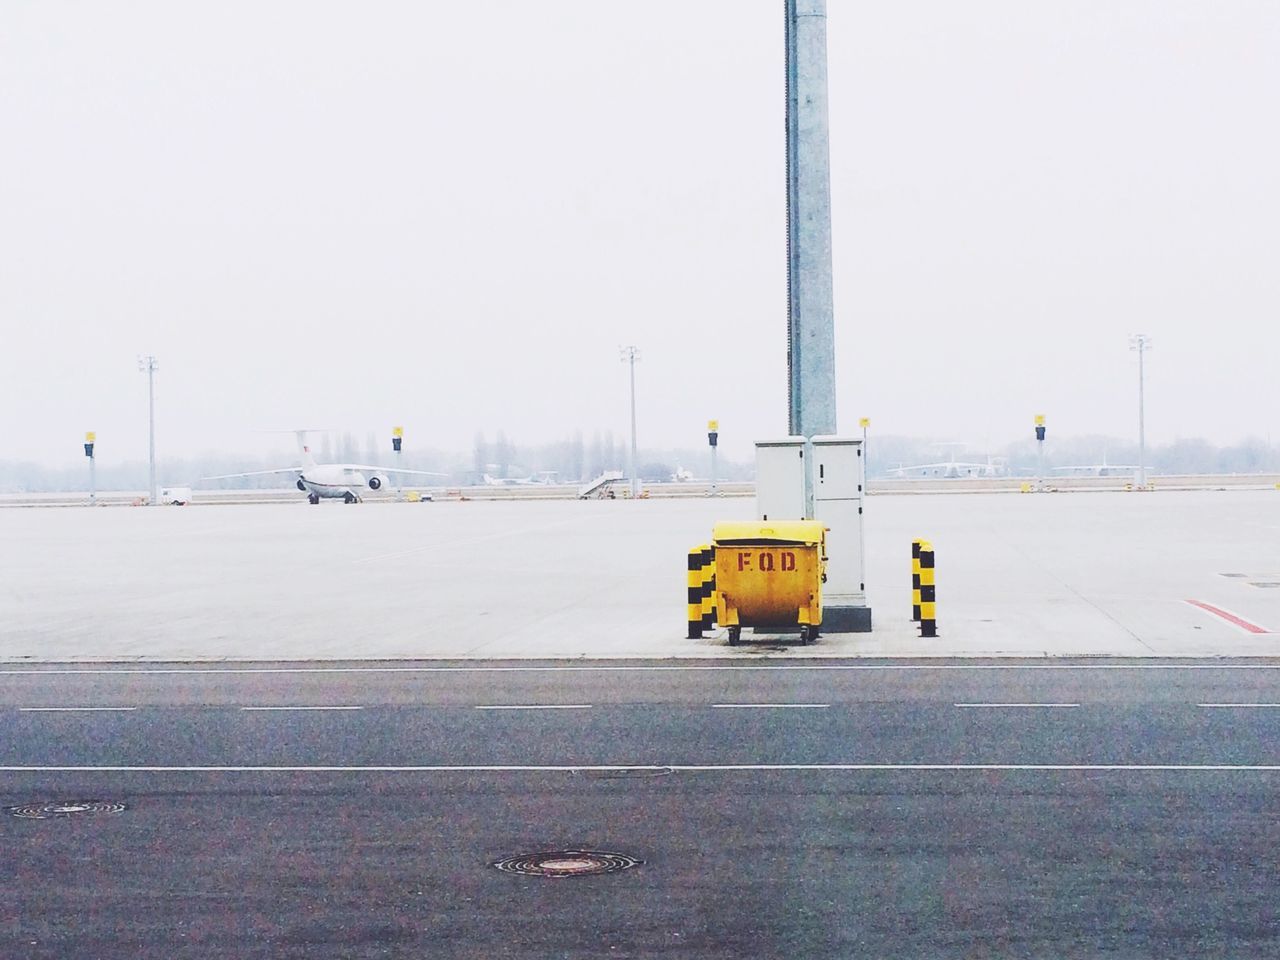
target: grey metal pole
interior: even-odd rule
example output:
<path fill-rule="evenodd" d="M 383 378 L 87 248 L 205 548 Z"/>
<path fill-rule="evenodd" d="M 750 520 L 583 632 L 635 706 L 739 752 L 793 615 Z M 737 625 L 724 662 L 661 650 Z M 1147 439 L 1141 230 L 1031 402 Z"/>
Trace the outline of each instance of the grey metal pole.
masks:
<path fill-rule="evenodd" d="M 717 483 L 718 479 L 717 462 L 717 455 L 719 424 L 715 419 L 707 421 L 708 435 L 708 441 L 710 448 L 710 459 L 711 471 L 709 497 L 718 495 Z"/>
<path fill-rule="evenodd" d="M 1045 415 L 1037 414 L 1034 419 L 1035 433 L 1037 444 L 1037 478 L 1035 489 L 1042 492 L 1048 488 L 1045 482 L 1044 453 L 1044 443 L 1047 430 Z"/>
<path fill-rule="evenodd" d="M 640 490 L 639 479 L 637 473 L 637 437 L 636 414 L 635 367 L 636 362 L 639 357 L 639 351 L 636 346 L 632 345 L 621 348 L 622 360 L 629 363 L 630 371 L 630 393 L 631 437 L 629 470 L 631 498 L 639 498 Z"/>
<path fill-rule="evenodd" d="M 830 178 L 827 81 L 826 0 L 785 0 L 786 142 L 788 279 L 788 374 L 790 434 L 807 437 L 836 433 L 833 299 L 832 284 Z"/>
<path fill-rule="evenodd" d="M 1144 364 L 1145 344 L 1141 343 L 1138 350 L 1139 366 L 1139 485 L 1145 488 L 1147 482 L 1145 459 L 1145 375 Z"/>
<path fill-rule="evenodd" d="M 139 369 L 148 373 L 149 416 L 150 429 L 149 434 L 149 475 L 150 484 L 149 505 L 157 505 L 159 501 L 159 495 L 157 483 L 156 454 L 156 444 L 154 386 L 154 376 L 158 367 L 157 358 L 153 355 L 148 355 L 139 358 Z"/>
<path fill-rule="evenodd" d="M 155 436 L 154 371 L 153 367 L 149 372 L 149 455 L 150 503 L 155 506 L 158 502 Z"/>
<path fill-rule="evenodd" d="M 1145 489 L 1147 485 L 1147 475 L 1145 461 L 1145 370 L 1144 357 L 1145 351 L 1151 347 L 1151 339 L 1148 335 L 1140 333 L 1130 337 L 1130 348 L 1138 353 L 1139 371 L 1138 423 L 1139 429 L 1139 454 L 1138 485 L 1140 489 Z"/>
<path fill-rule="evenodd" d="M 90 505 L 96 505 L 96 458 L 93 454 L 89 458 L 90 466 Z"/>
<path fill-rule="evenodd" d="M 402 465 L 402 452 L 403 428 L 399 426 L 394 426 L 392 433 L 392 443 L 396 466 L 399 469 Z M 402 484 L 404 474 L 397 472 L 396 476 L 395 491 L 395 497 L 397 502 L 403 501 L 403 493 Z"/>
<path fill-rule="evenodd" d="M 630 362 L 631 432 L 630 459 L 631 495 L 633 499 L 637 498 L 640 492 L 639 481 L 637 474 L 637 436 L 636 413 L 635 372 L 635 359 L 633 355 Z"/>
<path fill-rule="evenodd" d="M 831 233 L 831 207 L 827 64 L 827 0 L 784 0 L 785 30 L 788 334 L 788 406 L 790 435 L 803 437 L 804 518 L 814 519 L 818 506 L 815 495 L 814 437 L 837 433 Z M 824 608 L 824 628 L 838 633 L 846 629 L 870 629 L 870 611 L 863 598 L 832 591 Z M 831 525 L 830 544 L 844 537 L 861 539 L 862 520 L 851 520 L 841 530 Z M 850 575 L 835 570 L 831 583 L 839 583 Z"/>

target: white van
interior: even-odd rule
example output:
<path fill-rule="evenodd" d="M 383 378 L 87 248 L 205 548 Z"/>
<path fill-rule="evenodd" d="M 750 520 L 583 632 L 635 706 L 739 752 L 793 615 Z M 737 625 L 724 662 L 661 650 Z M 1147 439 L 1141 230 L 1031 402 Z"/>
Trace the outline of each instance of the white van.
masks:
<path fill-rule="evenodd" d="M 170 487 L 161 489 L 160 499 L 160 503 L 166 505 L 187 505 L 192 498 L 192 491 L 190 487 Z"/>

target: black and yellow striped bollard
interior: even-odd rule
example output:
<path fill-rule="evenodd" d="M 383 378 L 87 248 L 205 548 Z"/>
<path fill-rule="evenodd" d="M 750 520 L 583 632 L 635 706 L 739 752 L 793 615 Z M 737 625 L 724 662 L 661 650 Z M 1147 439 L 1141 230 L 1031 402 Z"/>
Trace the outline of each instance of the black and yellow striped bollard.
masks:
<path fill-rule="evenodd" d="M 925 541 L 920 544 L 920 637 L 937 637 L 935 577 L 935 555 L 932 543 Z"/>
<path fill-rule="evenodd" d="M 702 625 L 704 630 L 713 629 L 716 624 L 716 599 L 715 552 L 713 547 L 705 547 L 703 557 L 702 580 Z"/>
<path fill-rule="evenodd" d="M 923 540 L 918 538 L 912 541 L 911 562 L 912 588 L 912 613 L 911 618 L 912 622 L 919 622 L 921 618 L 920 573 L 920 551 Z"/>
<path fill-rule="evenodd" d="M 714 596 L 714 550 L 706 544 L 688 550 L 687 571 L 687 611 L 688 639 L 701 639 L 704 629 L 708 629 L 715 623 Z"/>

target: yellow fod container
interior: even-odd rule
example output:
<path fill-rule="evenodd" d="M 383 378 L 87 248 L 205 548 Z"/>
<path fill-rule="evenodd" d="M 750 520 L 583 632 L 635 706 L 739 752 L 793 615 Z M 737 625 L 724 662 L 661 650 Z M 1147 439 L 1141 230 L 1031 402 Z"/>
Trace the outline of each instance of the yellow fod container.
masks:
<path fill-rule="evenodd" d="M 730 645 L 739 643 L 742 627 L 800 627 L 802 643 L 813 642 L 822 620 L 821 586 L 825 567 L 825 526 L 818 520 L 789 521 L 721 522 L 712 529 L 715 558 L 717 622 L 728 629 Z"/>

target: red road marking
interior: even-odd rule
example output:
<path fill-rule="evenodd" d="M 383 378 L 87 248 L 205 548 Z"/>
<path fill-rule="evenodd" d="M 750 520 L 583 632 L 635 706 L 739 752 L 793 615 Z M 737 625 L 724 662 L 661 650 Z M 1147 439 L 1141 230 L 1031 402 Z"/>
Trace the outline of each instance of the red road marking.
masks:
<path fill-rule="evenodd" d="M 1192 605 L 1227 621 L 1252 634 L 1267 634 L 1272 632 L 1263 627 L 1213 605 L 1201 601 L 1189 599 L 1185 601 Z"/>

